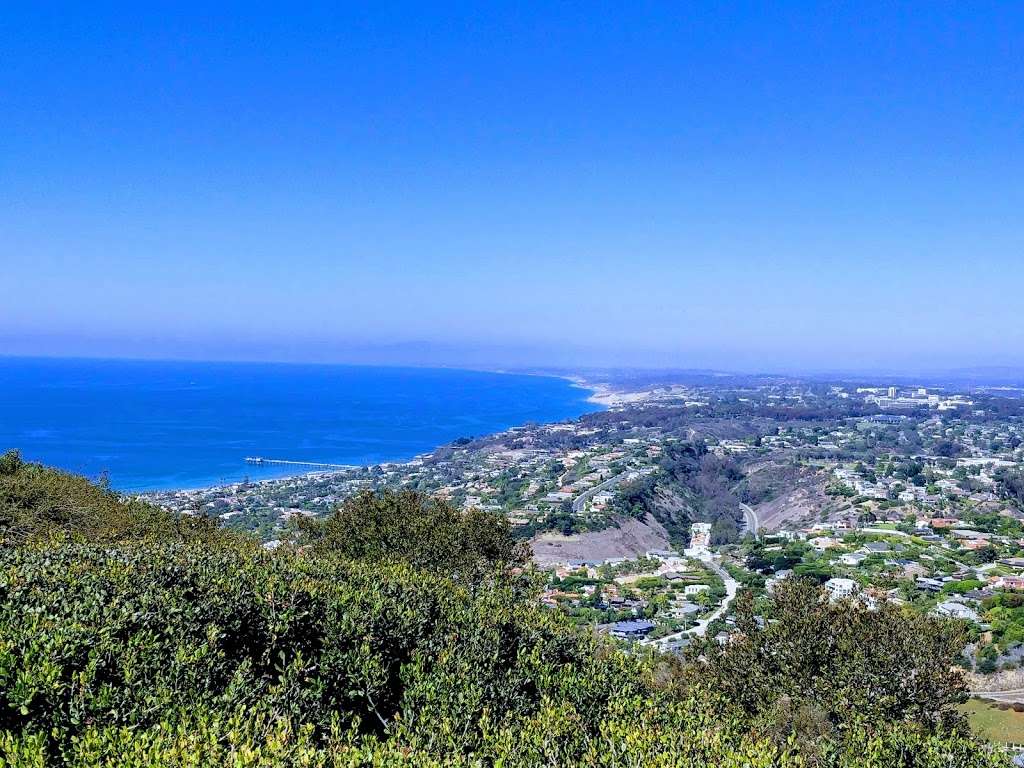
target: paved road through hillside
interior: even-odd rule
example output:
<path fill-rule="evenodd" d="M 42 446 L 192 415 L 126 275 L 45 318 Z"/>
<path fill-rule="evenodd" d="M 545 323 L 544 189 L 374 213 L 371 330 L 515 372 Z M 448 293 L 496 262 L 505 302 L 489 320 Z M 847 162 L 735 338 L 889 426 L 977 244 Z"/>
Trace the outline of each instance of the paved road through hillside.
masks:
<path fill-rule="evenodd" d="M 705 618 L 698 621 L 694 627 L 654 640 L 642 641 L 643 644 L 648 644 L 663 648 L 689 635 L 700 637 L 705 635 L 710 624 L 724 616 L 738 591 L 739 583 L 734 579 L 708 555 L 707 557 L 700 557 L 701 561 L 723 579 L 726 595 L 722 603 L 715 611 Z"/>

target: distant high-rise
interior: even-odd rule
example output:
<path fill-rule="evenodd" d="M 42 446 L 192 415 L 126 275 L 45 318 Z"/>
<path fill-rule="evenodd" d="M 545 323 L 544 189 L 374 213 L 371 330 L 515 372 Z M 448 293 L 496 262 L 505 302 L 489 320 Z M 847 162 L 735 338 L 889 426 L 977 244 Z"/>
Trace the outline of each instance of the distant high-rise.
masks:
<path fill-rule="evenodd" d="M 888 397 L 891 399 L 896 399 L 897 395 L 897 391 L 896 387 L 888 387 Z"/>

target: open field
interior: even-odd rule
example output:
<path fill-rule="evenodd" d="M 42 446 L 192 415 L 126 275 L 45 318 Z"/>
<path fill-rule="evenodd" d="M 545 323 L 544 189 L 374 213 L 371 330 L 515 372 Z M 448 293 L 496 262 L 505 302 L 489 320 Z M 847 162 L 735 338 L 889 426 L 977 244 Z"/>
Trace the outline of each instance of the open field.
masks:
<path fill-rule="evenodd" d="M 987 702 L 976 699 L 972 699 L 962 706 L 962 710 L 968 715 L 972 728 L 983 737 L 992 741 L 1019 744 L 1024 743 L 1024 713 L 1016 712 L 1012 710 L 1001 710 Z"/>

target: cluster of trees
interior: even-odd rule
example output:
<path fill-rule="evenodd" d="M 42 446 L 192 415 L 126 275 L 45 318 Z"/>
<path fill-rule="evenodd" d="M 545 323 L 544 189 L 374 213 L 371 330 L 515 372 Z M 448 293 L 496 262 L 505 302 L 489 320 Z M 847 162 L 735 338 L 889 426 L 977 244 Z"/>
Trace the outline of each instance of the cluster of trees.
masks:
<path fill-rule="evenodd" d="M 1019 644 L 1024 643 L 1024 595 L 1013 593 L 998 593 L 985 599 L 981 606 L 986 618 L 990 621 L 993 641 L 992 645 L 999 650 L 1004 651 Z M 980 671 L 994 671 L 994 669 L 988 669 Z"/>
<path fill-rule="evenodd" d="M 1011 500 L 1024 507 L 1024 472 L 1015 469 L 1003 468 L 996 473 L 997 486 L 1000 493 L 1003 497 Z"/>
<path fill-rule="evenodd" d="M 600 411 L 580 416 L 579 423 L 589 429 L 600 430 L 590 438 L 603 443 L 614 444 L 628 436 L 638 427 L 645 429 L 656 429 L 667 435 L 686 436 L 693 430 L 705 434 L 737 439 L 753 436 L 775 430 L 777 424 L 764 417 L 747 416 L 740 418 L 717 417 L 703 413 L 704 408 L 689 408 L 685 409 L 653 403 L 642 403 L 620 410 Z"/>
<path fill-rule="evenodd" d="M 947 458 L 955 458 L 965 452 L 963 447 L 954 441 L 943 438 L 936 442 L 932 449 L 932 453 L 936 456 Z"/>
<path fill-rule="evenodd" d="M 357 496 L 325 521 L 297 530 L 295 543 L 268 552 L 253 540 L 128 501 L 62 473 L 7 458 L 0 462 L 0 762 L 12 766 L 339 766 L 724 766 L 762 768 L 893 766 L 992 768 L 1006 761 L 972 736 L 951 708 L 963 695 L 962 681 L 948 670 L 955 643 L 941 628 L 898 613 L 835 612 L 806 586 L 775 600 L 767 627 L 759 630 L 748 612 L 741 616 L 742 633 L 724 649 L 711 645 L 681 661 L 625 651 L 538 605 L 539 582 L 500 517 L 464 512 L 409 492 Z"/>
<path fill-rule="evenodd" d="M 486 572 L 525 565 L 529 557 L 529 547 L 512 536 L 511 526 L 505 516 L 474 509 L 460 514 L 447 503 L 410 490 L 393 491 L 385 490 L 377 493 L 364 491 L 346 500 L 328 517 L 322 520 L 305 519 L 299 524 L 304 548 L 310 556 L 337 556 L 348 560 L 370 562 L 400 561 L 421 570 L 439 571 L 469 579 Z"/>
<path fill-rule="evenodd" d="M 909 727 L 917 733 L 950 734 L 966 730 L 957 705 L 967 697 L 963 676 L 950 664 L 937 664 L 938 659 L 954 660 L 966 643 L 967 631 L 963 625 L 905 612 L 890 604 L 872 612 L 859 603 L 834 603 L 821 597 L 821 590 L 811 582 L 794 579 L 784 580 L 767 605 L 767 622 L 758 622 L 751 592 L 741 593 L 737 600 L 736 619 L 740 631 L 723 647 L 711 639 L 690 647 L 682 657 L 667 661 L 673 666 L 667 685 L 680 686 L 691 696 L 719 697 L 722 714 L 745 722 L 753 730 L 787 740 L 812 766 L 824 762 L 840 734 L 889 727 Z"/>

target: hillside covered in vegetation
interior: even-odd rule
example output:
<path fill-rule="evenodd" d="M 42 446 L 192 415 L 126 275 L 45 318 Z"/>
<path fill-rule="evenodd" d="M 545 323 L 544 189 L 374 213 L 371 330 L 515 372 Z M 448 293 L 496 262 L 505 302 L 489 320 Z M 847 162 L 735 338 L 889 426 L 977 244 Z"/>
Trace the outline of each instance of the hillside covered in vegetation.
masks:
<path fill-rule="evenodd" d="M 823 600 L 816 587 L 796 581 L 775 593 L 768 623 L 760 626 L 740 601 L 738 632 L 731 643 L 692 646 L 684 657 L 650 655 L 623 649 L 543 608 L 537 600 L 539 582 L 503 517 L 479 512 L 467 514 L 413 492 L 384 492 L 353 497 L 326 520 L 297 527 L 293 541 L 270 552 L 243 535 L 226 533 L 204 519 L 181 518 L 7 453 L 0 461 L 0 766 L 357 766 L 772 766 L 977 767 L 1005 765 L 1005 758 L 974 737 L 955 707 L 966 697 L 963 681 L 951 665 L 964 640 L 957 625 L 884 607 L 876 612 Z"/>

